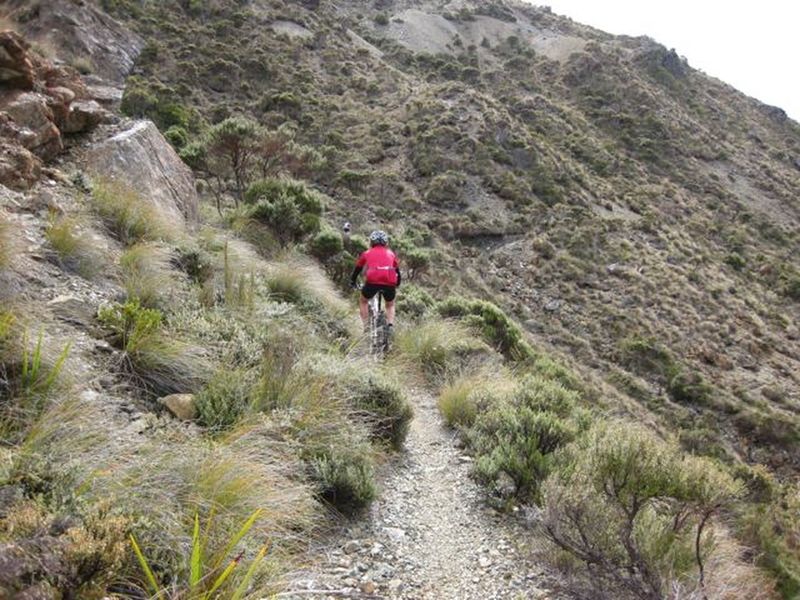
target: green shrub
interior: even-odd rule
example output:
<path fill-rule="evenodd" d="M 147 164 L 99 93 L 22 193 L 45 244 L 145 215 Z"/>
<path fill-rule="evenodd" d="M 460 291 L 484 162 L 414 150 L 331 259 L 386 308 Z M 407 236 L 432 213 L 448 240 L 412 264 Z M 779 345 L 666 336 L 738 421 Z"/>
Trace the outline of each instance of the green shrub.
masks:
<path fill-rule="evenodd" d="M 800 521 L 797 517 L 800 512 L 800 492 L 796 486 L 787 485 L 780 487 L 773 481 L 764 482 L 762 477 L 757 477 L 757 495 L 752 498 L 754 502 L 745 508 L 740 518 L 740 532 L 746 542 L 760 550 L 758 563 L 770 572 L 776 579 L 781 596 L 786 599 L 795 598 L 800 594 L 800 555 L 797 551 L 797 541 L 800 537 Z M 755 479 L 751 476 L 744 480 L 752 494 L 752 485 Z"/>
<path fill-rule="evenodd" d="M 123 353 L 118 367 L 145 393 L 156 396 L 178 393 L 194 392 L 203 385 L 209 366 L 202 350 L 177 339 L 163 328 L 163 317 L 160 311 L 143 307 L 136 298 L 125 303 L 102 307 L 98 313 L 98 320 L 109 330 L 111 342 Z"/>
<path fill-rule="evenodd" d="M 203 425 L 213 430 L 219 431 L 231 428 L 237 422 L 250 406 L 251 402 L 251 383 L 247 372 L 235 369 L 227 369 L 217 373 L 209 382 L 195 397 L 195 403 L 198 413 L 198 421 Z"/>
<path fill-rule="evenodd" d="M 189 139 L 188 133 L 184 127 L 180 125 L 173 125 L 164 132 L 164 136 L 171 145 L 177 150 L 181 150 L 187 146 Z"/>
<path fill-rule="evenodd" d="M 245 201 L 253 205 L 250 217 L 270 227 L 283 246 L 300 240 L 306 236 L 318 232 L 320 228 L 320 218 L 324 208 L 322 195 L 301 182 L 287 179 L 267 179 L 253 183 L 245 194 Z"/>
<path fill-rule="evenodd" d="M 620 344 L 620 363 L 642 376 L 649 376 L 663 386 L 671 397 L 677 402 L 690 404 L 705 405 L 711 402 L 714 391 L 713 387 L 708 384 L 699 373 L 689 373 L 684 366 L 679 363 L 668 349 L 653 339 L 634 336 L 624 339 Z"/>
<path fill-rule="evenodd" d="M 578 430 L 575 425 L 550 412 L 545 412 L 511 401 L 504 401 L 496 404 L 480 415 L 468 433 L 469 444 L 476 457 L 475 472 L 479 480 L 487 484 L 495 484 L 503 473 L 514 482 L 514 495 L 525 501 L 540 502 L 540 486 L 550 471 L 552 454 L 574 438 Z"/>
<path fill-rule="evenodd" d="M 708 459 L 684 456 L 674 444 L 665 442 L 643 428 L 629 423 L 600 424 L 560 455 L 557 468 L 544 484 L 544 531 L 553 542 L 587 569 L 595 589 L 602 586 L 619 594 L 629 593 L 642 598 L 665 597 L 677 585 L 686 590 L 703 589 L 697 564 L 704 564 L 713 550 L 713 518 L 741 494 L 741 486 Z"/>
<path fill-rule="evenodd" d="M 119 183 L 108 181 L 95 181 L 92 187 L 92 202 L 93 206 L 108 228 L 123 244 L 127 245 L 146 240 L 168 240 L 174 236 L 169 226 L 156 209 L 145 202 L 137 192 Z"/>
<path fill-rule="evenodd" d="M 370 459 L 358 448 L 336 447 L 321 453 L 310 461 L 311 477 L 316 483 L 321 497 L 343 513 L 353 513 L 369 505 L 376 496 L 377 492 L 374 479 L 374 472 Z"/>
<path fill-rule="evenodd" d="M 522 332 L 517 325 L 510 320 L 500 308 L 487 301 L 457 297 L 449 297 L 437 305 L 437 310 L 441 316 L 449 318 L 458 317 L 466 324 L 474 328 L 486 341 L 511 360 L 522 361 L 531 359 L 535 357 L 535 353 L 528 343 L 524 340 Z"/>
<path fill-rule="evenodd" d="M 725 260 L 726 264 L 727 264 L 737 271 L 742 271 L 746 267 L 747 263 L 746 259 L 740 254 L 736 252 L 732 252 L 726 256 Z"/>
<path fill-rule="evenodd" d="M 324 261 L 342 252 L 344 247 L 341 234 L 337 231 L 331 228 L 326 227 L 319 231 L 312 239 L 309 244 L 309 249 L 314 256 Z"/>
<path fill-rule="evenodd" d="M 781 290 L 784 295 L 789 298 L 796 301 L 800 301 L 800 275 L 792 275 L 787 278 Z"/>
<path fill-rule="evenodd" d="M 348 399 L 357 413 L 362 416 L 371 428 L 373 436 L 391 445 L 395 449 L 400 449 L 407 435 L 413 414 L 413 409 L 398 386 L 389 382 L 378 374 L 359 375 L 346 384 L 346 394 Z"/>
<path fill-rule="evenodd" d="M 378 25 L 383 26 L 385 26 L 389 24 L 389 18 L 386 14 L 381 12 L 382 13 L 377 13 L 374 18 L 374 22 Z"/>
<path fill-rule="evenodd" d="M 424 288 L 411 284 L 403 284 L 398 291 L 396 302 L 396 309 L 398 313 L 403 319 L 412 320 L 419 320 L 427 316 L 435 304 L 435 300 Z"/>

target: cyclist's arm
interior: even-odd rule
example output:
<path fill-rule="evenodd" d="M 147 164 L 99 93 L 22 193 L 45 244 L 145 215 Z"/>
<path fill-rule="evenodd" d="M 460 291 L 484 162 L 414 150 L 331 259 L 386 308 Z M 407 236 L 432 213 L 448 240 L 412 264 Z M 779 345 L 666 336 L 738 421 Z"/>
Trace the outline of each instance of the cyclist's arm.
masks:
<path fill-rule="evenodd" d="M 400 267 L 399 269 L 399 264 L 396 257 L 395 257 L 393 265 L 396 271 L 397 277 L 397 282 L 396 287 L 398 287 L 401 285 L 401 281 L 402 277 Z"/>
<path fill-rule="evenodd" d="M 357 264 L 354 269 L 351 275 L 351 282 L 350 282 L 352 287 L 355 287 L 357 283 L 357 279 L 361 272 L 363 267 Z"/>

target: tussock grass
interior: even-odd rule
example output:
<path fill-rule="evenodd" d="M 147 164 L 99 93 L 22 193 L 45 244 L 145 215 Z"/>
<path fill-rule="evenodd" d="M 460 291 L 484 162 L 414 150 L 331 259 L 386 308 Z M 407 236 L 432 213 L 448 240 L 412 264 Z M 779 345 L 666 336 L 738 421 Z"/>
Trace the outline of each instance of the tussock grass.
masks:
<path fill-rule="evenodd" d="M 202 527 L 204 542 L 202 572 L 211 571 L 213 556 L 222 554 L 249 518 L 257 514 L 253 526 L 235 545 L 234 555 L 243 552 L 245 557 L 253 557 L 266 545 L 270 548 L 264 561 L 258 563 L 250 595 L 269 596 L 277 591 L 290 554 L 298 550 L 315 524 L 316 512 L 311 488 L 299 481 L 296 474 L 303 469 L 292 447 L 277 440 L 272 423 L 265 419 L 251 421 L 211 445 L 194 437 L 174 434 L 157 438 L 140 448 L 123 469 L 97 484 L 92 491 L 92 495 L 110 495 L 116 499 L 124 513 L 130 515 L 131 528 L 158 581 L 172 597 L 188 592 L 192 576 L 192 532 L 196 514 Z M 237 569 L 226 583 L 223 594 L 229 597 L 245 575 L 245 569 Z M 146 588 L 145 578 L 131 552 L 128 573 Z"/>
<path fill-rule="evenodd" d="M 485 369 L 477 373 L 467 374 L 453 379 L 442 388 L 438 400 L 438 406 L 447 425 L 451 427 L 457 427 L 468 428 L 473 425 L 480 411 L 485 410 L 494 402 L 511 395 L 518 385 L 504 369 Z"/>
<path fill-rule="evenodd" d="M 129 245 L 144 241 L 173 240 L 181 233 L 162 216 L 158 210 L 143 200 L 137 192 L 117 182 L 106 180 L 97 180 L 92 187 L 92 205 L 110 231 L 125 245 Z"/>
<path fill-rule="evenodd" d="M 440 381 L 446 379 L 448 373 L 453 373 L 464 367 L 472 359 L 488 359 L 491 355 L 491 349 L 484 343 L 479 340 L 464 326 L 458 322 L 446 320 L 428 320 L 417 326 L 401 329 L 396 336 L 394 347 L 402 357 L 422 372 L 429 378 Z"/>
<path fill-rule="evenodd" d="M 349 309 L 348 303 L 342 299 L 332 283 L 318 265 L 298 255 L 288 254 L 279 262 L 271 262 L 266 273 L 267 286 L 274 297 L 278 300 L 298 304 L 304 304 L 321 307 L 332 315 L 342 316 L 348 313 Z"/>
<path fill-rule="evenodd" d="M 104 258 L 86 227 L 86 224 L 76 217 L 51 215 L 44 235 L 57 255 L 57 261 L 62 267 L 78 274 L 87 279 L 93 279 L 104 270 L 105 262 Z"/>
<path fill-rule="evenodd" d="M 45 408 L 56 392 L 62 391 L 66 384 L 61 372 L 70 350 L 70 343 L 65 344 L 56 352 L 42 331 L 32 341 L 29 329 L 18 322 L 15 314 L 4 309 L 0 314 L 0 434 L 6 439 L 14 439 L 30 425 Z"/>
<path fill-rule="evenodd" d="M 171 268 L 169 252 L 164 248 L 148 244 L 137 244 L 127 249 L 120 259 L 122 282 L 128 300 L 137 300 L 144 306 L 150 308 L 164 308 L 168 307 L 170 294 L 176 286 L 176 274 Z"/>
<path fill-rule="evenodd" d="M 203 349 L 178 338 L 163 326 L 163 317 L 159 310 L 143 308 L 137 299 L 124 303 L 101 308 L 98 315 L 100 322 L 109 330 L 111 341 L 122 353 L 120 368 L 131 378 L 133 383 L 147 394 L 156 396 L 197 391 L 208 376 L 210 369 L 209 359 Z"/>

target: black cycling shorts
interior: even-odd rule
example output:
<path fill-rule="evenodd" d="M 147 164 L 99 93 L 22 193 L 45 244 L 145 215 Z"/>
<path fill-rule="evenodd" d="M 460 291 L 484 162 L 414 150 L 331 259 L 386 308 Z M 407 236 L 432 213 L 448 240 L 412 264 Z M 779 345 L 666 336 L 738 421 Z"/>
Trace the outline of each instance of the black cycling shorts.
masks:
<path fill-rule="evenodd" d="M 370 299 L 374 297 L 376 293 L 381 292 L 385 300 L 390 302 L 394 300 L 396 296 L 396 287 L 392 286 L 369 284 L 363 284 L 361 291 L 362 295 L 367 299 Z"/>

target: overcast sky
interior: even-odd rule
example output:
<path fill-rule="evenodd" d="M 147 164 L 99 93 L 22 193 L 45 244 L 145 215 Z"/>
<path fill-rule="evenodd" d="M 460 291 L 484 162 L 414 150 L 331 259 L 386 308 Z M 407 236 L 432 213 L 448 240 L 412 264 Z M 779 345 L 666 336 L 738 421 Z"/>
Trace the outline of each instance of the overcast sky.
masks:
<path fill-rule="evenodd" d="M 746 94 L 769 104 L 781 107 L 796 121 L 800 121 L 800 7 L 799 0 L 761 0 L 756 2 L 695 0 L 648 1 L 644 0 L 539 0 L 531 3 L 550 6 L 554 13 L 570 16 L 573 20 L 614 34 L 647 35 L 686 58 L 691 66 L 732 85 Z"/>

